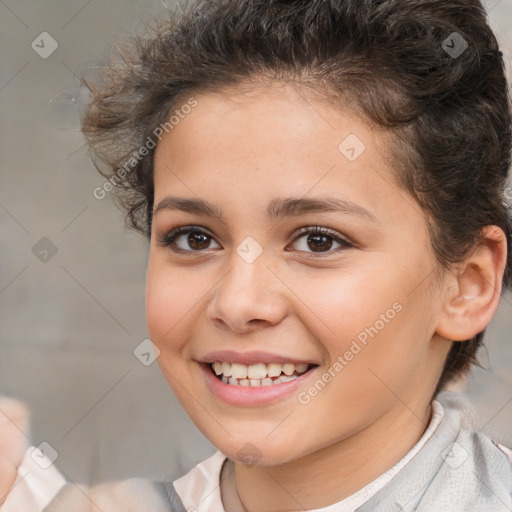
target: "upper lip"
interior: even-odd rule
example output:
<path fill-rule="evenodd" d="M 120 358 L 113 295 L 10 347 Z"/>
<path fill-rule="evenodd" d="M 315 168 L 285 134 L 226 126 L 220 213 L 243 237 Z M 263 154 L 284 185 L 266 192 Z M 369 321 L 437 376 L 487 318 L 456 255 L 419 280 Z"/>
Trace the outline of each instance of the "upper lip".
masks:
<path fill-rule="evenodd" d="M 197 361 L 204 363 L 208 363 L 210 364 L 216 361 L 232 363 L 238 363 L 248 365 L 260 363 L 277 363 L 284 364 L 289 363 L 297 365 L 298 364 L 305 364 L 316 365 L 319 363 L 306 359 L 299 359 L 294 357 L 275 354 L 268 352 L 259 351 L 243 352 L 238 352 L 230 350 L 223 350 L 209 353 Z"/>

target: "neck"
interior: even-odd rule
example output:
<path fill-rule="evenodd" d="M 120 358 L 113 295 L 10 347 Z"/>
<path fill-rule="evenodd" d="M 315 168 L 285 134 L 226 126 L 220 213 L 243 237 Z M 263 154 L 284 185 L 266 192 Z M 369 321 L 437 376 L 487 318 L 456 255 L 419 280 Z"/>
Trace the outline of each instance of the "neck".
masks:
<path fill-rule="evenodd" d="M 398 401 L 395 407 L 369 426 L 348 438 L 293 461 L 275 466 L 246 466 L 235 461 L 234 474 L 238 495 L 247 512 L 280 512 L 297 510 L 322 508 L 347 498 L 371 482 L 389 469 L 409 452 L 422 436 L 430 421 L 432 412 L 430 403 L 410 408 Z"/>

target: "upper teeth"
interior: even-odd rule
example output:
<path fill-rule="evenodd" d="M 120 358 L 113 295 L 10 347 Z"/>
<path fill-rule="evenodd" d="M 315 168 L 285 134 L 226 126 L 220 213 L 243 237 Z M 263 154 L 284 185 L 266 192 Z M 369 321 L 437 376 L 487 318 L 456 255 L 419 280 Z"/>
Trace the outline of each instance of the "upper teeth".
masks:
<path fill-rule="evenodd" d="M 263 379 L 267 377 L 277 377 L 282 373 L 290 377 L 295 371 L 299 374 L 306 372 L 308 368 L 309 364 L 296 364 L 288 363 L 284 364 L 276 363 L 260 363 L 248 365 L 237 363 L 219 362 L 217 361 L 212 364 L 214 372 L 218 375 L 222 374 L 226 377 L 232 377 L 238 379 Z"/>

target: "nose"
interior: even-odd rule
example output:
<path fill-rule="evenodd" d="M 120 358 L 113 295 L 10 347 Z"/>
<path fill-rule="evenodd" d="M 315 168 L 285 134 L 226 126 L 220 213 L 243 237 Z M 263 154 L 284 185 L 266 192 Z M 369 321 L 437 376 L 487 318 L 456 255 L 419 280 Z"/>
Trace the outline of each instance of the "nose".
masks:
<path fill-rule="evenodd" d="M 248 263 L 235 252 L 230 260 L 229 270 L 219 282 L 207 309 L 208 317 L 216 327 L 242 334 L 279 324 L 286 316 L 287 312 L 286 287 L 276 275 L 276 271 L 269 268 L 269 261 L 263 254 L 252 263 Z"/>

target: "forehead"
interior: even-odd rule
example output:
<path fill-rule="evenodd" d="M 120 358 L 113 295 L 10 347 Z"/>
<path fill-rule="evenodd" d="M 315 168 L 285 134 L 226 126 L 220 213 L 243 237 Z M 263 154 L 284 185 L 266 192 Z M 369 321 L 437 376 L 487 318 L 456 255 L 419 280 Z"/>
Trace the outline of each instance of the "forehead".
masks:
<path fill-rule="evenodd" d="M 189 162 L 193 160 L 212 164 L 220 157 L 223 161 L 249 157 L 253 161 L 285 158 L 291 163 L 307 154 L 309 160 L 323 155 L 334 164 L 343 156 L 353 162 L 362 152 L 387 154 L 391 134 L 366 123 L 355 111 L 348 99 L 330 100 L 325 96 L 308 88 L 290 84 L 273 83 L 265 86 L 233 88 L 215 92 L 196 94 L 188 98 L 184 97 L 176 103 L 169 117 L 173 120 L 172 125 L 167 127 L 156 150 L 155 165 L 157 173 L 163 164 L 172 161 Z M 195 104 L 194 108 L 187 107 L 187 113 L 177 116 L 183 105 L 187 105 L 192 99 Z M 343 144 L 349 135 L 348 144 Z"/>
<path fill-rule="evenodd" d="M 155 204 L 172 189 L 203 196 L 219 192 L 224 201 L 233 199 L 221 194 L 235 186 L 245 188 L 248 197 L 264 198 L 287 195 L 302 196 L 311 192 L 337 192 L 356 200 L 379 203 L 393 205 L 396 198 L 381 193 L 392 183 L 396 189 L 395 178 L 387 162 L 390 133 L 372 127 L 350 107 L 345 108 L 342 102 L 336 104 L 307 89 L 288 84 L 275 84 L 270 86 L 227 90 L 193 95 L 196 104 L 162 137 L 155 154 Z"/>

